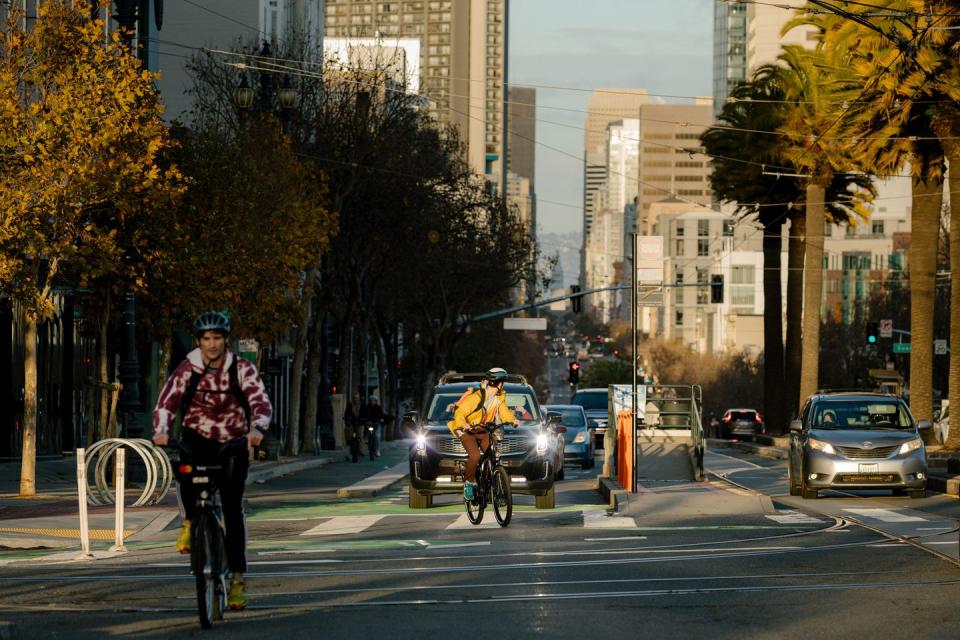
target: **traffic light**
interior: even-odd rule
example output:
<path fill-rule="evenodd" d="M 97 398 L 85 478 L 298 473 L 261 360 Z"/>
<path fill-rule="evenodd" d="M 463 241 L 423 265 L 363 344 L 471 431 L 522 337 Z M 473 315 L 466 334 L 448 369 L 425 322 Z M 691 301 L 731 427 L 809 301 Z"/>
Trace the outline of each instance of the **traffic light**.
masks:
<path fill-rule="evenodd" d="M 879 335 L 879 326 L 878 322 L 866 322 L 866 341 L 868 345 L 873 345 L 877 344 Z"/>
<path fill-rule="evenodd" d="M 575 362 L 571 362 L 569 366 L 569 384 L 577 384 L 579 381 L 580 367 L 579 363 Z"/>
<path fill-rule="evenodd" d="M 571 296 L 572 311 L 575 313 L 580 313 L 582 309 L 582 297 L 577 295 L 581 290 L 579 285 L 572 285 L 570 288 L 571 292 Z"/>
<path fill-rule="evenodd" d="M 723 275 L 717 274 L 711 276 L 711 303 L 723 303 L 724 297 L 724 288 Z"/>

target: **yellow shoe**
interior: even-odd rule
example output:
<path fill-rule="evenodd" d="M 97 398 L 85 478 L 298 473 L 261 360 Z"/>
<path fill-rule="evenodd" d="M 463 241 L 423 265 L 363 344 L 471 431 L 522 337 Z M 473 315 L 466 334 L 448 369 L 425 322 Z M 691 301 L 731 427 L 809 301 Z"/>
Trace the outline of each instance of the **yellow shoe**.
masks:
<path fill-rule="evenodd" d="M 176 549 L 181 554 L 189 554 L 191 549 L 191 525 L 190 520 L 184 519 L 182 525 L 182 529 L 176 541 Z"/>
<path fill-rule="evenodd" d="M 228 607 L 232 610 L 242 610 L 247 606 L 248 598 L 245 592 L 245 582 L 241 580 L 235 580 L 231 583 L 227 599 Z"/>

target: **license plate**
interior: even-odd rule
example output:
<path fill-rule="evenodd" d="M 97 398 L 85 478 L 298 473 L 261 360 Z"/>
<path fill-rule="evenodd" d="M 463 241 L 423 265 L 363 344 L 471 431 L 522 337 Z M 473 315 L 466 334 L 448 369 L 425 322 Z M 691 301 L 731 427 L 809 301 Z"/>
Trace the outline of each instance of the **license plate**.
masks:
<path fill-rule="evenodd" d="M 191 479 L 194 484 L 198 484 L 209 483 L 209 479 L 208 477 L 200 476 L 196 476 Z M 860 465 L 863 466 L 865 465 Z"/>
<path fill-rule="evenodd" d="M 862 474 L 879 473 L 879 464 L 859 464 L 859 472 Z"/>

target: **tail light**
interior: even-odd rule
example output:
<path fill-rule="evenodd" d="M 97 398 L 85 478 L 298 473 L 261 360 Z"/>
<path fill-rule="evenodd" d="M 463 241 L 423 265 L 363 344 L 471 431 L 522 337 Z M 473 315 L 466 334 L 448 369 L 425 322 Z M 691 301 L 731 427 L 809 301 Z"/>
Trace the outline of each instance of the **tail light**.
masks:
<path fill-rule="evenodd" d="M 182 474 L 188 474 L 192 473 L 193 469 L 192 465 L 187 464 L 183 464 L 179 466 L 178 471 Z"/>
<path fill-rule="evenodd" d="M 755 413 L 755 418 L 757 425 L 762 424 L 762 419 L 759 413 L 758 413 L 756 415 Z"/>
<path fill-rule="evenodd" d="M 729 414 L 727 414 L 723 419 L 723 423 L 728 424 L 732 421 L 732 416 Z"/>

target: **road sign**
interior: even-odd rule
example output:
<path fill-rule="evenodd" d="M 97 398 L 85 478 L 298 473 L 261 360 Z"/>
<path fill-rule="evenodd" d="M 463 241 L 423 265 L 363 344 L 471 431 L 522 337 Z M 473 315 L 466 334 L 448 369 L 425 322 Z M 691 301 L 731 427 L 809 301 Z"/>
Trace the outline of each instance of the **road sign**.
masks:
<path fill-rule="evenodd" d="M 911 352 L 911 343 L 906 342 L 904 343 L 893 343 L 893 353 L 898 354 L 903 354 Z"/>
<path fill-rule="evenodd" d="M 663 305 L 663 290 L 661 286 L 640 285 L 638 288 L 638 296 L 637 305 L 640 307 L 659 307 Z"/>
<path fill-rule="evenodd" d="M 663 236 L 637 236 L 636 275 L 637 281 L 641 283 L 662 283 L 664 271 L 663 264 Z"/>
<path fill-rule="evenodd" d="M 948 355 L 947 341 L 946 339 L 935 339 L 934 342 L 934 355 Z"/>
<path fill-rule="evenodd" d="M 515 330 L 544 331 L 547 329 L 547 318 L 523 318 L 509 317 L 504 319 L 503 330 Z"/>
<path fill-rule="evenodd" d="M 893 321 L 890 319 L 883 319 L 879 321 L 879 336 L 882 338 L 892 338 L 893 334 Z"/>

